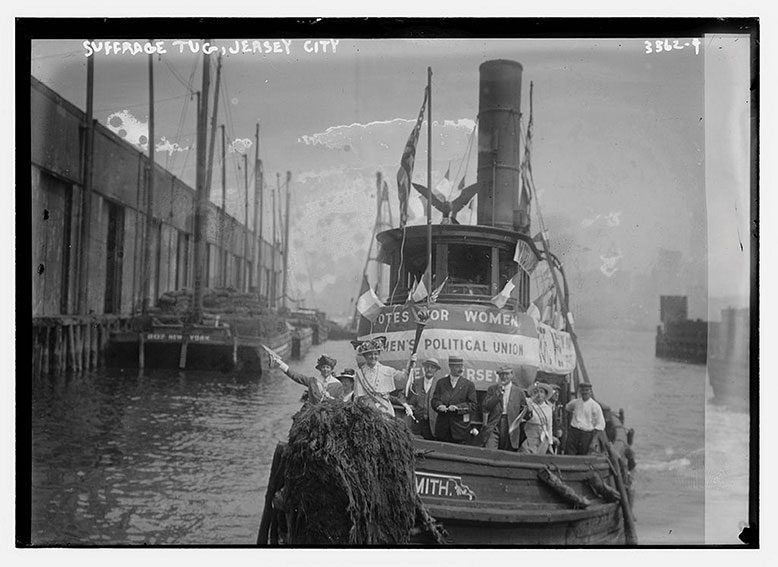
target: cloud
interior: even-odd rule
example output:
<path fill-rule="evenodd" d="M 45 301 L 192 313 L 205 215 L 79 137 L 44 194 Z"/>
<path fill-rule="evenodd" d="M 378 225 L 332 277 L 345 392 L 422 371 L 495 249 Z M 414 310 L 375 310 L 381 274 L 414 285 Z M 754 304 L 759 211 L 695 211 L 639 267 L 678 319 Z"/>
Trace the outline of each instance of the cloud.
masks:
<path fill-rule="evenodd" d="M 161 152 L 166 151 L 170 156 L 174 153 L 187 151 L 191 149 L 192 146 L 182 147 L 176 142 L 171 142 L 163 136 L 160 140 L 160 142 L 155 145 L 155 152 Z"/>
<path fill-rule="evenodd" d="M 617 212 L 612 212 L 608 214 L 605 218 L 606 224 L 610 227 L 615 227 L 620 225 L 620 217 L 623 211 L 615 211 Z"/>
<path fill-rule="evenodd" d="M 619 250 L 615 255 L 610 256 L 606 256 L 600 255 L 600 259 L 602 263 L 600 267 L 600 271 L 608 278 L 612 277 L 619 269 L 617 264 L 623 257 Z"/>
<path fill-rule="evenodd" d="M 243 139 L 237 139 L 230 143 L 228 147 L 228 151 L 233 153 L 246 154 L 253 145 L 253 141 L 247 137 Z"/>
<path fill-rule="evenodd" d="M 394 118 L 390 120 L 378 121 L 373 121 L 366 123 L 353 123 L 349 125 L 343 125 L 331 126 L 324 131 L 298 137 L 298 142 L 307 145 L 315 145 L 324 146 L 330 149 L 345 149 L 349 147 L 349 142 L 367 131 L 379 131 L 392 129 L 397 126 L 412 128 L 416 121 L 415 119 Z M 475 123 L 472 119 L 463 118 L 454 120 L 433 121 L 433 126 L 449 129 L 463 129 L 469 132 L 473 130 Z"/>

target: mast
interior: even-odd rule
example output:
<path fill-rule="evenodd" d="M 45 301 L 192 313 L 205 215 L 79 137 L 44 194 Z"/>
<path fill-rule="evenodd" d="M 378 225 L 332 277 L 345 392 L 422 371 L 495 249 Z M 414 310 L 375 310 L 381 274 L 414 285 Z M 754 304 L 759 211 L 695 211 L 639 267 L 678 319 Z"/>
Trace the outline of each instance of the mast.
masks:
<path fill-rule="evenodd" d="M 290 217 L 291 189 L 290 185 L 292 176 L 291 171 L 286 171 L 286 204 L 285 219 L 284 254 L 284 261 L 283 265 L 284 273 L 282 306 L 286 308 L 288 285 L 288 269 L 289 247 Z"/>
<path fill-rule="evenodd" d="M 94 124 L 93 111 L 94 77 L 94 52 L 87 60 L 86 111 L 86 122 L 82 190 L 80 240 L 79 273 L 80 284 L 78 288 L 77 301 L 77 312 L 82 315 L 88 312 L 88 283 L 90 248 L 92 185 Z"/>
<path fill-rule="evenodd" d="M 221 209 L 221 215 L 219 227 L 220 250 L 224 249 L 224 229 L 226 213 L 226 153 L 225 130 L 225 124 L 220 125 L 221 133 L 221 160 L 222 186 Z M 220 266 L 221 272 L 219 280 L 221 285 L 225 286 L 227 277 L 226 254 L 220 252 Z"/>
<path fill-rule="evenodd" d="M 254 263 L 254 269 L 252 273 L 252 279 L 254 286 L 258 290 L 258 294 L 261 294 L 261 267 L 260 263 L 261 251 L 261 232 L 258 228 L 258 222 L 261 206 L 262 178 L 261 167 L 261 163 L 259 159 L 259 121 L 256 125 L 255 146 L 254 181 L 254 214 L 253 223 L 254 235 L 252 247 L 252 260 Z"/>
<path fill-rule="evenodd" d="M 249 216 L 248 209 L 249 200 L 248 183 L 247 153 L 243 153 L 244 182 L 244 232 L 243 255 L 244 262 L 243 271 L 243 284 L 242 286 L 244 291 L 248 291 L 249 263 L 249 243 L 248 220 Z"/>
<path fill-rule="evenodd" d="M 206 188 L 210 196 L 212 181 L 212 177 L 213 163 L 215 140 L 219 98 L 221 68 L 222 62 L 221 53 L 217 59 L 217 66 L 214 93 L 214 102 L 211 120 L 210 142 L 208 149 L 208 160 L 206 180 Z"/>
<path fill-rule="evenodd" d="M 198 111 L 196 166 L 196 191 L 194 225 L 194 283 L 192 313 L 192 319 L 196 322 L 200 322 L 202 318 L 202 290 L 205 276 L 206 238 L 206 231 L 208 196 L 205 185 L 206 179 L 206 140 L 208 96 L 210 84 L 210 55 L 203 53 L 202 89 Z"/>
<path fill-rule="evenodd" d="M 271 306 L 276 308 L 277 292 L 276 264 L 277 248 L 277 241 L 276 236 L 277 232 L 276 223 L 276 190 L 275 187 L 272 191 L 272 212 L 273 216 L 272 223 L 272 275 L 271 290 L 272 294 L 271 299 Z M 280 173 L 277 172 L 277 186 L 280 191 Z"/>
<path fill-rule="evenodd" d="M 427 301 L 428 307 L 431 303 L 432 283 L 432 230 L 431 207 L 432 186 L 431 178 L 432 156 L 432 120 L 431 116 L 432 104 L 432 93 L 431 89 L 432 81 L 432 72 L 431 67 L 428 67 L 428 83 L 427 87 L 428 101 L 428 135 L 427 168 L 427 187 L 429 188 L 430 196 L 426 201 L 427 229 L 427 264 L 426 275 Z"/>
<path fill-rule="evenodd" d="M 146 234 L 144 252 L 144 273 L 143 290 L 142 313 L 146 314 L 152 299 L 150 295 L 151 281 L 151 262 L 153 238 L 151 232 L 153 228 L 154 175 L 155 164 L 154 147 L 154 94 L 153 55 L 149 54 L 148 64 L 149 80 L 149 152 L 146 212 Z"/>

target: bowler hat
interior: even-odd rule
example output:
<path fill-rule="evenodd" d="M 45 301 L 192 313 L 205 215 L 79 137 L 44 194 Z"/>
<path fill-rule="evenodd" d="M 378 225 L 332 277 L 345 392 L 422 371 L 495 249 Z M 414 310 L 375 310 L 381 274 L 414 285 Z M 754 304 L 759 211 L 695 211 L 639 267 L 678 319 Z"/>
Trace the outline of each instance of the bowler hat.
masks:
<path fill-rule="evenodd" d="M 436 367 L 437 369 L 441 369 L 441 366 L 437 359 L 433 357 L 431 357 L 422 361 L 422 365 L 428 365 Z"/>
<path fill-rule="evenodd" d="M 591 390 L 593 388 L 591 383 L 584 382 L 580 382 L 578 387 L 580 388 L 578 389 L 587 389 Z"/>
<path fill-rule="evenodd" d="M 334 368 L 337 363 L 336 359 L 332 358 L 325 354 L 322 354 L 318 359 L 315 368 L 318 369 L 325 365 L 330 366 L 330 368 Z"/>
<path fill-rule="evenodd" d="M 509 366 L 505 365 L 504 366 L 500 366 L 497 370 L 497 374 L 512 374 L 513 372 L 513 368 Z"/>

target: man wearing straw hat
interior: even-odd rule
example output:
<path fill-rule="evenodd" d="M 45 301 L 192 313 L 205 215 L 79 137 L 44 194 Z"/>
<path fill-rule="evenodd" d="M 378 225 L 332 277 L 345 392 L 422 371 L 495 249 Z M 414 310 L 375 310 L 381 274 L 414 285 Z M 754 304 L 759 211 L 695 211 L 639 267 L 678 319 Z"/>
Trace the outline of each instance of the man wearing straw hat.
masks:
<path fill-rule="evenodd" d="M 434 439 L 433 433 L 437 415 L 431 405 L 431 400 L 437 381 L 435 374 L 442 368 L 436 358 L 431 357 L 422 361 L 423 376 L 413 380 L 407 399 L 416 419 L 410 423 L 411 432 L 426 439 Z"/>

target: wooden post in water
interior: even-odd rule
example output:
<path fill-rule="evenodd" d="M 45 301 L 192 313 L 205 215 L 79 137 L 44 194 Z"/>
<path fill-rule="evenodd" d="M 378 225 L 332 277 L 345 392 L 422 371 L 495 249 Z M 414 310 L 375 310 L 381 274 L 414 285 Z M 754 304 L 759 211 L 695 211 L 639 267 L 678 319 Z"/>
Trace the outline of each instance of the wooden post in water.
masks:
<path fill-rule="evenodd" d="M 252 261 L 254 266 L 253 273 L 251 280 L 257 290 L 257 296 L 261 295 L 261 249 L 260 244 L 261 232 L 258 228 L 259 216 L 261 207 L 260 203 L 262 187 L 261 176 L 261 163 L 259 159 L 259 121 L 256 125 L 255 146 L 254 179 L 254 208 L 253 225 L 254 237 L 252 240 Z"/>
<path fill-rule="evenodd" d="M 249 200 L 247 155 L 245 152 L 243 155 L 244 181 L 244 224 L 243 255 L 243 279 L 242 291 L 248 291 L 249 276 L 249 240 L 248 221 L 249 217 L 248 210 Z"/>
<path fill-rule="evenodd" d="M 149 54 L 148 62 L 149 100 L 149 138 L 148 142 L 149 156 L 147 182 L 146 206 L 144 259 L 143 272 L 143 286 L 142 313 L 145 315 L 153 300 L 150 296 L 152 244 L 153 240 L 151 234 L 153 226 L 154 180 L 155 167 L 154 120 L 154 88 L 153 55 Z M 161 241 L 157 245 L 162 246 Z"/>
<path fill-rule="evenodd" d="M 49 359 L 50 355 L 50 327 L 47 323 L 44 328 L 44 332 L 42 359 L 42 370 L 43 374 L 48 375 L 50 371 L 50 363 Z"/>
<path fill-rule="evenodd" d="M 73 325 L 67 325 L 68 341 L 68 348 L 69 362 L 71 371 L 76 371 L 75 345 L 75 341 Z"/>

